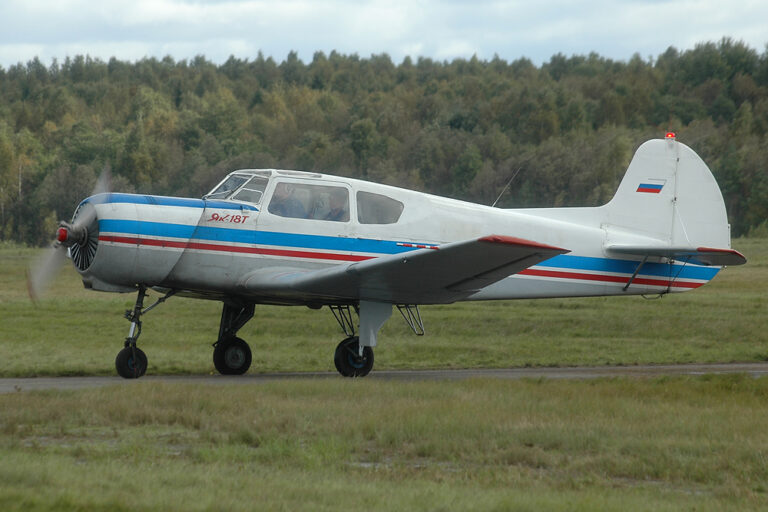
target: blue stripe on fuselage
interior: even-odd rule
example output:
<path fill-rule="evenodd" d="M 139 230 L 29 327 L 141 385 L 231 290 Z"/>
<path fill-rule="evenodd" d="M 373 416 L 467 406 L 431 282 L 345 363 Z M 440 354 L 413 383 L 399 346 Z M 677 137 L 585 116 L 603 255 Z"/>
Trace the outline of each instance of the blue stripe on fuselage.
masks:
<path fill-rule="evenodd" d="M 539 263 L 539 266 L 570 269 L 609 272 L 616 273 L 633 274 L 638 266 L 638 261 L 568 255 L 559 255 Z M 710 280 L 717 274 L 719 268 L 675 264 L 671 266 L 667 263 L 655 263 L 645 262 L 639 274 L 666 277 L 674 277 L 679 272 L 678 278 Z"/>
<path fill-rule="evenodd" d="M 201 240 L 325 250 L 381 254 L 394 254 L 415 250 L 411 247 L 399 246 L 397 241 L 367 239 L 264 231 L 140 221 L 109 219 L 100 219 L 99 223 L 100 231 L 107 232 L 185 239 L 193 238 Z M 634 274 L 639 261 L 569 255 L 558 255 L 542 262 L 536 266 L 557 268 L 626 274 Z M 688 279 L 710 280 L 720 271 L 718 267 L 706 267 L 691 265 L 656 263 L 646 262 L 638 275 L 669 277 Z"/>
<path fill-rule="evenodd" d="M 289 233 L 187 225 L 125 220 L 102 219 L 98 221 L 100 231 L 107 232 L 187 239 L 191 238 L 212 241 L 291 247 L 306 249 L 318 249 L 339 251 L 390 254 L 412 251 L 413 248 L 398 246 L 396 241 L 366 239 Z"/>
<path fill-rule="evenodd" d="M 149 205 L 169 206 L 199 208 L 208 208 L 238 210 L 259 211 L 256 207 L 248 204 L 214 200 L 208 200 L 189 198 L 183 198 L 163 196 L 116 193 L 110 193 L 106 194 L 100 194 L 90 197 L 82 202 L 90 202 L 95 204 L 114 203 L 142 204 Z"/>

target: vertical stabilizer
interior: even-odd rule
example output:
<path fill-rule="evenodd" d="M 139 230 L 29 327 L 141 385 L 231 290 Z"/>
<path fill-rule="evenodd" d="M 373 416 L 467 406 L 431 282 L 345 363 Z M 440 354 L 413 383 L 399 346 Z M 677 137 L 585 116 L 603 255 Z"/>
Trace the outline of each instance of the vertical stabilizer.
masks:
<path fill-rule="evenodd" d="M 695 152 L 672 137 L 662 140 L 650 140 L 638 148 L 614 197 L 606 206 L 605 227 L 609 230 L 613 229 L 630 232 L 657 239 L 663 244 L 674 247 L 699 247 L 730 248 L 730 229 L 721 192 L 709 168 Z"/>

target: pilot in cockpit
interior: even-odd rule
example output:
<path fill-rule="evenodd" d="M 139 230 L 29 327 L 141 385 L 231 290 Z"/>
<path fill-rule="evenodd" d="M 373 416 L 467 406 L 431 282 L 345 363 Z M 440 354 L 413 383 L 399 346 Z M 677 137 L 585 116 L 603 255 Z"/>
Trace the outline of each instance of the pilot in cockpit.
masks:
<path fill-rule="evenodd" d="M 273 214 L 285 217 L 300 218 L 306 218 L 306 211 L 303 204 L 292 194 L 293 191 L 291 185 L 286 183 L 277 183 L 268 208 L 268 211 Z"/>

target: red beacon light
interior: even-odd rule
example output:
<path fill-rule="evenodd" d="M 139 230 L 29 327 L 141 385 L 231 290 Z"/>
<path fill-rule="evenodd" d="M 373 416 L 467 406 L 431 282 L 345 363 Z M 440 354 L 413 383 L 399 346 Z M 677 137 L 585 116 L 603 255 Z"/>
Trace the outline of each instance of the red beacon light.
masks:
<path fill-rule="evenodd" d="M 676 135 L 675 132 L 670 132 L 672 131 L 665 133 L 665 139 L 670 140 L 674 140 L 676 139 Z"/>

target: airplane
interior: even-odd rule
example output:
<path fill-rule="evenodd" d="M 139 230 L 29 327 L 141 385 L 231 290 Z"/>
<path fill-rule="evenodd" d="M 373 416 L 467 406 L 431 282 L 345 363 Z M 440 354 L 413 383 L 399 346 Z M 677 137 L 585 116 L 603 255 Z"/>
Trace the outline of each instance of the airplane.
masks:
<path fill-rule="evenodd" d="M 86 288 L 108 292 L 137 292 L 135 304 L 125 315 L 131 326 L 115 362 L 118 375 L 137 379 L 147 371 L 147 356 L 137 345 L 144 314 L 173 295 L 223 302 L 221 321 L 213 353 L 214 367 L 223 375 L 240 375 L 249 369 L 252 357 L 248 344 L 237 335 L 260 304 L 329 307 L 345 336 L 334 352 L 334 366 L 343 377 L 363 377 L 372 371 L 379 330 L 396 307 L 416 335 L 425 334 L 419 306 L 477 300 L 662 294 L 689 291 L 708 283 L 723 266 L 745 264 L 746 258 L 731 247 L 729 225 L 721 192 L 706 163 L 671 132 L 662 139 L 648 140 L 638 148 L 612 200 L 600 207 L 502 209 L 354 179 L 312 172 L 271 169 L 236 169 L 201 199 L 105 192 L 96 193 L 80 202 L 70 222 L 60 222 L 52 256 L 31 271 L 28 283 L 33 298 L 43 291 L 55 268 L 69 255 Z M 147 308 L 143 304 L 150 288 L 162 296 Z"/>

